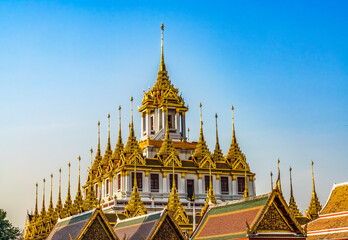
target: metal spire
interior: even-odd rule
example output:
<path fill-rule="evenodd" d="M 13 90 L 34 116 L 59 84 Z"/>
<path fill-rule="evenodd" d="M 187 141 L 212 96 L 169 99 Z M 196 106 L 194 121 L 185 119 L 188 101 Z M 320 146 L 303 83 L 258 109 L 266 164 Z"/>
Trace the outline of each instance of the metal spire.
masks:
<path fill-rule="evenodd" d="M 97 156 L 101 156 L 100 143 L 100 121 L 98 121 L 98 141 L 97 152 Z"/>
<path fill-rule="evenodd" d="M 36 183 L 35 187 L 36 185 L 36 194 L 35 203 L 35 207 L 34 216 L 35 218 L 38 217 L 39 213 L 38 212 L 38 183 Z"/>
<path fill-rule="evenodd" d="M 90 166 L 92 167 L 93 161 L 93 154 L 92 156 L 93 152 L 93 149 L 92 146 L 90 150 L 91 156 Z"/>
<path fill-rule="evenodd" d="M 43 180 L 43 198 L 42 205 L 41 214 L 43 217 L 46 213 L 45 206 L 45 177 Z"/>
<path fill-rule="evenodd" d="M 272 191 L 274 186 L 273 185 L 273 174 L 271 170 L 270 174 L 271 182 L 271 191 Z"/>

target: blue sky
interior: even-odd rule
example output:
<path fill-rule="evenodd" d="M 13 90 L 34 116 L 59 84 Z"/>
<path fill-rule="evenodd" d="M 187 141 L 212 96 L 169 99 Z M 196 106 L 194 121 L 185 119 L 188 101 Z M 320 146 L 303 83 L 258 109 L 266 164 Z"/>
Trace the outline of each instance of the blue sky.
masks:
<path fill-rule="evenodd" d="M 276 170 L 276 159 L 280 157 L 284 194 L 288 199 L 288 167 L 292 165 L 295 196 L 303 212 L 310 201 L 311 187 L 310 160 L 314 161 L 317 188 L 320 200 L 324 204 L 333 183 L 347 182 L 348 152 L 348 58 L 347 1 L 219 1 L 174 1 L 165 3 L 160 1 L 49 1 L 1 1 L 0 6 L 0 184 L 2 192 L 0 207 L 8 211 L 10 220 L 17 226 L 24 226 L 26 211 L 34 208 L 35 182 L 39 181 L 41 192 L 42 180 L 54 172 L 54 200 L 56 196 L 58 167 L 63 167 L 63 184 L 67 184 L 67 162 L 72 161 L 72 172 L 77 173 L 77 155 L 82 157 L 82 181 L 85 181 L 89 158 L 89 147 L 96 147 L 96 123 L 100 119 L 102 127 L 102 149 L 106 144 L 107 115 L 110 111 L 112 122 L 112 145 L 116 142 L 118 104 L 123 106 L 123 140 L 127 138 L 127 126 L 130 116 L 129 97 L 134 96 L 136 106 L 141 104 L 142 92 L 154 84 L 160 59 L 160 23 L 165 23 L 164 55 L 170 78 L 179 89 L 190 108 L 187 119 L 191 140 L 197 140 L 199 132 L 199 101 L 203 104 L 204 134 L 212 152 L 215 143 L 214 114 L 218 112 L 220 140 L 223 152 L 227 153 L 231 138 L 231 105 L 235 105 L 235 119 L 237 139 L 252 169 L 256 174 L 257 194 L 269 191 L 269 173 Z M 137 137 L 140 130 L 140 115 L 135 113 Z M 76 173 L 72 180 L 72 192 L 76 193 Z M 62 189 L 65 200 L 66 189 Z"/>

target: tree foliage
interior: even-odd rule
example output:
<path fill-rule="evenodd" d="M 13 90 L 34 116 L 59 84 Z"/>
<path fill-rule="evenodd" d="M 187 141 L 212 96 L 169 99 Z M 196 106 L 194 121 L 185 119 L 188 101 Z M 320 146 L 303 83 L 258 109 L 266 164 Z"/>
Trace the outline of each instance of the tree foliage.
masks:
<path fill-rule="evenodd" d="M 2 209 L 0 209 L 0 240 L 8 240 L 17 239 L 19 238 L 21 234 L 19 228 L 12 226 L 11 222 L 9 222 L 6 218 L 7 213 Z"/>

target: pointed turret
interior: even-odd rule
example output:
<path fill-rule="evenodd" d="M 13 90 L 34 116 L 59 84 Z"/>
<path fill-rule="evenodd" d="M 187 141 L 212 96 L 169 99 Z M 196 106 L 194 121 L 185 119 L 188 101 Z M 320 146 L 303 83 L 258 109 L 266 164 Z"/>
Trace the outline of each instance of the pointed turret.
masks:
<path fill-rule="evenodd" d="M 196 146 L 196 148 L 192 156 L 192 157 L 201 168 L 205 167 L 206 168 L 211 167 L 211 165 L 212 163 L 214 168 L 215 168 L 215 164 L 212 160 L 210 156 L 211 156 L 211 154 L 206 143 L 204 139 L 203 130 L 202 111 L 202 105 L 201 102 L 199 106 L 200 108 L 200 134 L 198 142 Z"/>
<path fill-rule="evenodd" d="M 212 184 L 211 167 L 211 165 L 209 165 L 209 189 L 207 191 L 207 197 L 204 206 L 201 211 L 201 214 L 202 216 L 207 209 L 210 203 L 211 204 L 215 204 L 217 203 L 213 189 Z"/>
<path fill-rule="evenodd" d="M 167 118 L 166 125 L 166 130 L 165 137 L 163 141 L 162 145 L 157 155 L 159 159 L 164 165 L 164 166 L 168 166 L 174 164 L 178 164 L 176 165 L 182 166 L 182 165 L 178 158 L 179 153 L 178 152 L 174 147 L 171 137 L 170 137 L 168 120 Z"/>
<path fill-rule="evenodd" d="M 129 201 L 128 200 L 128 204 L 125 208 L 125 212 L 124 213 L 127 218 L 130 218 L 146 214 L 147 211 L 145 206 L 142 201 L 138 190 L 136 175 L 136 161 L 134 164 L 134 184 L 132 194 Z"/>
<path fill-rule="evenodd" d="M 145 162 L 142 155 L 142 151 L 137 140 L 134 132 L 133 115 L 133 97 L 131 97 L 131 121 L 129 131 L 129 135 L 128 140 L 124 149 L 123 153 L 127 164 L 133 164 L 133 162 L 138 160 L 138 162 L 140 162 L 145 165 Z"/>
<path fill-rule="evenodd" d="M 319 217 L 319 212 L 320 212 L 322 207 L 317 196 L 315 188 L 314 172 L 313 165 L 314 165 L 313 161 L 311 161 L 312 173 L 312 187 L 313 187 L 311 200 L 306 212 L 306 215 L 309 220 L 313 220 Z"/>
<path fill-rule="evenodd" d="M 244 168 L 248 168 L 246 169 L 249 170 L 249 167 L 247 163 L 246 164 L 246 159 L 244 154 L 242 152 L 237 141 L 235 133 L 234 118 L 234 106 L 231 107 L 232 113 L 232 139 L 228 153 L 226 156 L 226 158 L 232 167 L 233 169 L 244 170 Z"/>
<path fill-rule="evenodd" d="M 278 157 L 277 162 L 278 166 L 278 170 L 279 184 L 279 189 L 281 193 L 282 191 L 281 184 L 280 169 L 280 161 Z"/>
<path fill-rule="evenodd" d="M 123 153 L 124 145 L 122 140 L 121 127 L 121 106 L 118 107 L 119 113 L 119 126 L 118 137 L 116 145 L 112 156 L 115 161 L 119 161 L 122 151 Z"/>
<path fill-rule="evenodd" d="M 38 183 L 36 183 L 36 193 L 35 204 L 35 208 L 33 216 L 33 221 L 34 221 L 38 218 L 39 214 L 38 209 Z"/>
<path fill-rule="evenodd" d="M 162 22 L 161 27 L 161 58 L 160 62 L 159 69 L 156 81 L 152 88 L 145 92 L 144 90 L 144 96 L 142 102 L 142 106 L 138 109 L 140 113 L 141 112 L 146 113 L 146 111 L 150 111 L 156 108 L 160 108 L 168 105 L 174 108 L 180 108 L 179 113 L 185 116 L 185 112 L 189 109 L 185 105 L 184 99 L 179 94 L 178 88 L 175 88 L 169 79 L 169 78 L 164 59 L 164 42 L 163 38 L 164 34 L 164 26 Z M 181 133 L 183 138 L 186 138 L 186 133 L 185 128 Z M 155 136 L 149 131 L 146 135 L 151 138 Z M 164 126 L 161 126 L 161 129 L 164 128 Z M 154 131 L 160 131 L 158 129 Z"/>
<path fill-rule="evenodd" d="M 80 179 L 80 164 L 81 158 L 79 155 L 78 159 L 79 163 L 78 168 L 78 184 L 77 191 L 74 202 L 73 206 L 73 210 L 74 214 L 77 214 L 83 212 L 83 208 L 82 207 L 83 203 L 83 199 L 81 190 Z"/>
<path fill-rule="evenodd" d="M 189 224 L 189 220 L 185 212 L 185 210 L 181 202 L 176 188 L 175 179 L 174 163 L 172 163 L 173 167 L 173 175 L 172 173 L 173 178 L 173 182 L 171 191 L 170 196 L 168 200 L 167 208 L 179 225 L 185 224 Z"/>
<path fill-rule="evenodd" d="M 97 147 L 97 151 L 93 164 L 91 168 L 93 172 L 94 177 L 96 177 L 96 176 L 98 169 L 100 163 L 102 159 L 100 147 L 100 123 L 98 120 L 98 134 Z"/>
<path fill-rule="evenodd" d="M 101 175 L 104 175 L 107 171 L 107 169 L 109 165 L 109 161 L 111 160 L 112 154 L 111 144 L 110 137 L 110 114 L 108 114 L 108 135 L 107 146 L 103 157 L 100 163 L 101 171 Z"/>
<path fill-rule="evenodd" d="M 42 206 L 40 214 L 42 218 L 46 215 L 45 200 L 45 177 L 43 180 L 43 195 Z"/>
<path fill-rule="evenodd" d="M 273 182 L 273 174 L 271 170 L 270 175 L 271 185 L 271 189 L 272 191 L 274 187 Z"/>
<path fill-rule="evenodd" d="M 55 212 L 58 217 L 60 217 L 60 216 L 62 213 L 63 206 L 61 196 L 61 167 L 59 170 L 59 189 L 58 198 L 56 206 Z"/>
<path fill-rule="evenodd" d="M 89 169 L 89 175 L 87 181 L 87 190 L 86 197 L 83 203 L 83 210 L 86 211 L 93 209 L 97 206 L 98 202 L 98 201 L 96 197 L 94 189 L 93 174 L 91 169 Z M 91 163 L 92 165 L 93 154 L 93 150 L 92 148 L 90 149 L 91 155 Z"/>
<path fill-rule="evenodd" d="M 245 183 L 244 183 L 245 185 L 243 198 L 247 198 L 251 196 L 250 195 L 248 189 L 248 184 L 247 179 L 246 168 L 244 172 L 244 177 Z"/>
<path fill-rule="evenodd" d="M 223 156 L 223 154 L 220 147 L 218 133 L 218 121 L 217 123 L 218 116 L 216 112 L 215 116 L 216 124 L 216 142 L 215 149 L 213 155 L 213 160 L 217 163 L 221 163 L 225 162 L 225 160 Z"/>
<path fill-rule="evenodd" d="M 290 176 L 290 194 L 289 207 L 290 211 L 296 219 L 296 217 L 302 217 L 302 215 L 299 210 L 296 203 L 293 193 L 292 178 L 292 169 L 290 166 L 289 170 Z"/>
<path fill-rule="evenodd" d="M 53 174 L 51 174 L 50 177 L 51 177 L 50 188 L 50 201 L 49 206 L 47 210 L 47 215 L 51 218 L 53 218 L 54 214 L 54 207 L 53 203 L 52 190 L 53 178 Z"/>
<path fill-rule="evenodd" d="M 68 176 L 68 188 L 66 200 L 64 206 L 63 213 L 64 211 L 64 217 L 66 217 L 71 216 L 72 212 L 72 203 L 70 187 L 70 169 L 71 165 L 69 161 L 68 166 L 68 170 L 69 168 L 68 173 L 69 173 Z"/>

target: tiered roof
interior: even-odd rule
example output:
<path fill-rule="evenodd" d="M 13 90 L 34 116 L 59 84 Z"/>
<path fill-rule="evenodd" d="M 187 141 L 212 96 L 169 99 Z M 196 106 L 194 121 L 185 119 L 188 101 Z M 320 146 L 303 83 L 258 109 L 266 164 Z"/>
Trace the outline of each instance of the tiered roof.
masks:
<path fill-rule="evenodd" d="M 186 239 L 186 238 L 178 225 L 171 215 L 168 210 L 164 209 L 164 210 L 136 217 L 123 220 L 119 220 L 114 227 L 114 231 L 119 239 L 135 240 L 142 239 L 175 239 L 182 240 Z"/>
<path fill-rule="evenodd" d="M 272 236 L 271 238 L 275 238 L 280 236 L 289 239 L 293 238 L 300 239 L 305 239 L 304 235 L 305 235 L 304 231 L 295 218 L 291 215 L 286 203 L 277 185 L 271 193 L 254 197 L 251 197 L 240 200 L 210 206 L 201 219 L 198 226 L 191 236 L 192 239 L 212 239 L 216 240 L 221 239 L 249 239 L 249 237 L 261 237 L 266 238 Z"/>
<path fill-rule="evenodd" d="M 146 92 L 144 92 L 144 96 L 142 102 L 142 106 L 138 109 L 140 112 L 147 108 L 155 108 L 165 106 L 173 106 L 178 107 L 185 112 L 189 109 L 185 106 L 185 102 L 181 95 L 178 94 L 179 91 L 178 88 L 175 88 L 169 79 L 168 73 L 166 67 L 164 60 L 163 47 L 163 35 L 164 27 L 162 23 L 161 30 L 162 28 L 161 37 L 161 59 L 157 79 L 153 87 Z"/>
<path fill-rule="evenodd" d="M 319 214 L 319 218 L 309 223 L 307 228 L 308 232 L 308 238 L 306 238 L 310 240 L 321 239 L 348 239 L 348 182 L 340 184 L 334 184 L 328 199 L 323 209 Z"/>
<path fill-rule="evenodd" d="M 46 240 L 76 239 L 80 240 L 95 239 L 106 239 L 114 240 L 118 239 L 114 233 L 105 216 L 100 208 L 92 210 L 63 219 L 59 219 L 57 223 L 52 230 Z"/>

